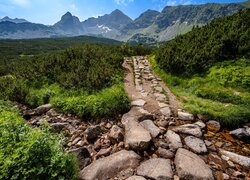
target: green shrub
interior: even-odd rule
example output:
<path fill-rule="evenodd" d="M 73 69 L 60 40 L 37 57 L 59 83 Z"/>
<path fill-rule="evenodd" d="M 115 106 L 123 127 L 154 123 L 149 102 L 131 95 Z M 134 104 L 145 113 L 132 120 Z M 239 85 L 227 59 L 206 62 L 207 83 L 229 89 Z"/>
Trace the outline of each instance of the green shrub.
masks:
<path fill-rule="evenodd" d="M 49 129 L 44 127 L 43 129 L 35 128 L 34 129 L 28 126 L 23 119 L 18 116 L 18 111 L 10 107 L 6 102 L 0 101 L 0 179 L 70 179 L 76 179 L 77 173 L 77 166 L 76 162 L 75 157 L 64 152 L 62 146 L 62 138 L 50 133 Z"/>
<path fill-rule="evenodd" d="M 115 85 L 109 88 L 106 88 L 96 93 L 90 95 L 78 93 L 66 91 L 66 92 L 53 98 L 51 103 L 60 110 L 66 113 L 70 113 L 83 117 L 93 117 L 97 118 L 101 117 L 112 116 L 117 115 L 124 112 L 128 109 L 129 105 L 129 100 L 126 93 L 125 93 L 123 85 Z"/>

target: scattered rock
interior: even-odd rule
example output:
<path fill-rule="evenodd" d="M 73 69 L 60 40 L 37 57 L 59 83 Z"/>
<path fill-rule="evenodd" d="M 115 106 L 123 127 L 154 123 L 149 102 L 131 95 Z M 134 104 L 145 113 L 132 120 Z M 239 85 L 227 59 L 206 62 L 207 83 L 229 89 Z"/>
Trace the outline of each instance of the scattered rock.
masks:
<path fill-rule="evenodd" d="M 91 126 L 87 128 L 85 132 L 86 132 L 87 136 L 86 139 L 87 137 L 87 141 L 92 142 L 96 141 L 98 137 L 101 133 L 101 127 L 99 126 Z"/>
<path fill-rule="evenodd" d="M 147 178 L 156 179 L 154 180 L 163 179 L 172 179 L 173 177 L 173 173 L 171 165 L 171 161 L 169 159 L 157 158 L 153 158 L 141 163 L 141 164 L 137 169 L 137 174 L 143 176 Z"/>
<path fill-rule="evenodd" d="M 81 137 L 78 137 L 74 139 L 72 143 L 72 145 L 74 145 L 78 143 L 81 139 Z"/>
<path fill-rule="evenodd" d="M 202 121 L 197 121 L 197 122 L 193 124 L 197 125 L 202 129 L 204 129 L 206 127 L 206 123 L 205 125 Z"/>
<path fill-rule="evenodd" d="M 228 157 L 232 161 L 243 166 L 248 167 L 250 168 L 250 158 L 244 156 L 231 152 L 220 149 L 219 151 L 220 153 L 221 154 Z"/>
<path fill-rule="evenodd" d="M 250 137 L 250 128 L 248 127 L 244 128 L 240 128 L 232 131 L 230 131 L 230 134 L 234 136 L 235 137 L 239 138 L 240 139 L 249 139 Z"/>
<path fill-rule="evenodd" d="M 82 148 L 74 149 L 75 150 L 70 150 L 69 153 L 72 153 L 76 155 L 78 162 L 80 170 L 81 169 L 82 169 L 87 166 L 91 163 L 91 156 L 87 148 L 83 148 L 82 146 Z"/>
<path fill-rule="evenodd" d="M 123 150 L 118 152 L 107 157 L 98 159 L 88 166 L 81 171 L 80 174 L 79 178 L 83 180 L 103 179 L 107 179 L 111 178 L 115 176 L 120 172 L 126 169 L 130 168 L 134 168 L 138 167 L 140 160 L 140 156 L 135 153 L 136 152 Z"/>
<path fill-rule="evenodd" d="M 112 147 L 106 149 L 102 149 L 96 154 L 96 158 L 103 157 L 101 156 L 106 156 L 110 155 L 111 151 L 112 151 Z"/>
<path fill-rule="evenodd" d="M 169 129 L 165 135 L 166 138 L 170 145 L 168 146 L 172 149 L 175 150 L 182 147 L 182 143 L 179 135 L 174 132 L 170 130 Z"/>
<path fill-rule="evenodd" d="M 206 145 L 205 145 L 204 141 L 200 139 L 193 136 L 189 136 L 184 139 L 186 145 L 194 152 L 199 154 L 204 153 L 208 152 L 207 151 Z"/>
<path fill-rule="evenodd" d="M 144 177 L 140 176 L 132 176 L 126 179 L 127 180 L 146 180 Z"/>
<path fill-rule="evenodd" d="M 152 137 L 155 138 L 160 134 L 160 129 L 154 124 L 152 120 L 145 120 L 139 124 L 143 125 L 141 126 L 144 128 L 149 131 Z"/>
<path fill-rule="evenodd" d="M 165 107 L 161 109 L 160 108 L 160 112 L 164 115 L 168 117 L 170 117 L 172 114 L 171 109 L 169 107 Z"/>
<path fill-rule="evenodd" d="M 135 119 L 131 118 L 130 119 L 126 119 L 126 121 L 123 121 L 123 125 L 125 126 L 125 144 L 131 148 L 135 150 L 143 150 L 147 149 L 149 145 L 151 140 L 151 136 L 149 132 L 140 125 Z"/>
<path fill-rule="evenodd" d="M 40 106 L 34 109 L 35 115 L 41 115 L 49 111 L 52 107 L 52 105 L 50 104 L 46 104 L 41 106 Z"/>
<path fill-rule="evenodd" d="M 166 159 L 172 159 L 174 157 L 174 153 L 172 151 L 159 147 L 157 151 L 158 156 Z"/>
<path fill-rule="evenodd" d="M 176 170 L 178 175 L 180 178 L 181 179 L 196 179 L 209 180 L 213 180 L 214 178 L 211 170 L 199 156 L 185 149 L 181 148 L 179 148 L 176 154 L 175 159 Z"/>
<path fill-rule="evenodd" d="M 112 127 L 109 134 L 110 138 L 111 138 L 119 142 L 123 140 L 124 138 L 124 136 L 121 128 L 116 125 L 112 126 Z"/>
<path fill-rule="evenodd" d="M 211 120 L 206 123 L 207 127 L 208 130 L 217 133 L 215 132 L 219 132 L 221 127 L 219 122 L 212 120 Z"/>
<path fill-rule="evenodd" d="M 168 104 L 164 103 L 158 102 L 159 107 L 161 108 L 168 107 Z"/>
<path fill-rule="evenodd" d="M 196 125 L 192 124 L 186 124 L 184 125 L 183 125 L 176 127 L 172 129 L 174 132 L 186 134 L 191 135 L 198 137 L 202 137 L 202 133 L 200 127 Z"/>
<path fill-rule="evenodd" d="M 147 111 L 140 107 L 132 107 L 132 109 L 127 113 L 122 116 L 122 123 L 127 121 L 127 120 L 132 118 L 133 119 L 137 121 L 141 121 L 149 119 L 153 120 L 151 119 L 153 119 L 153 115 L 151 114 Z"/>
<path fill-rule="evenodd" d="M 53 123 L 49 125 L 53 128 L 54 132 L 59 133 L 64 129 L 66 129 L 69 124 L 67 123 Z"/>
<path fill-rule="evenodd" d="M 189 113 L 185 112 L 178 111 L 178 117 L 180 120 L 184 120 L 191 121 L 195 120 L 193 115 Z"/>
<path fill-rule="evenodd" d="M 140 106 L 141 107 L 145 105 L 146 101 L 143 100 L 143 99 L 140 99 L 132 101 L 131 106 Z"/>

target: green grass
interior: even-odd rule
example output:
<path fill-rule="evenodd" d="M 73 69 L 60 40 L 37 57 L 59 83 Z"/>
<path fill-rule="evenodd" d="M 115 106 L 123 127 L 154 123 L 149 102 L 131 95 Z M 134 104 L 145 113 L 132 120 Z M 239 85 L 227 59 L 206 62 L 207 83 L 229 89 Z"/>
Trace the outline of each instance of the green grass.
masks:
<path fill-rule="evenodd" d="M 70 155 L 64 151 L 62 145 L 64 140 L 59 136 L 51 133 L 47 127 L 37 128 L 33 128 L 27 125 L 24 119 L 19 116 L 19 112 L 10 102 L 0 101 L 0 179 L 71 179 L 77 179 L 77 167 L 76 158 L 72 155 Z"/>
<path fill-rule="evenodd" d="M 185 109 L 196 115 L 199 114 L 203 114 L 209 118 L 214 119 L 222 123 L 224 126 L 233 127 L 239 126 L 240 124 L 249 120 L 250 114 L 250 92 L 249 94 L 250 81 L 249 60 L 243 59 L 236 61 L 228 61 L 223 63 L 219 63 L 211 68 L 205 75 L 201 76 L 197 75 L 189 78 L 185 78 L 171 75 L 160 69 L 153 56 L 149 57 L 153 69 L 162 79 L 170 88 L 176 96 L 180 99 L 183 104 L 184 109 Z"/>

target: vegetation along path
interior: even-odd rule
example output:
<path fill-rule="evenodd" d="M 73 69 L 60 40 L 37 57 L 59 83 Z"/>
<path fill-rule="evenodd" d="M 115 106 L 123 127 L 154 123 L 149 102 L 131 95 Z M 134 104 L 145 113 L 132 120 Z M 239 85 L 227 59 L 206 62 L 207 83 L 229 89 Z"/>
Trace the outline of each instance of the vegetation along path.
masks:
<path fill-rule="evenodd" d="M 29 119 L 28 115 L 31 115 L 30 124 L 34 126 L 39 126 L 45 119 L 56 132 L 63 132 L 65 136 L 65 150 L 76 155 L 78 159 L 80 171 L 79 176 L 80 179 L 127 179 L 131 180 L 136 179 L 224 179 L 241 179 L 250 177 L 250 145 L 234 137 L 244 136 L 249 138 L 249 129 L 246 125 L 246 127 L 229 132 L 225 130 L 221 130 L 220 124 L 215 121 L 200 119 L 187 112 L 181 110 L 181 104 L 158 77 L 152 71 L 150 65 L 146 57 L 136 56 L 137 57 L 125 58 L 123 65 L 125 72 L 125 89 L 132 101 L 130 111 L 121 116 L 117 121 L 107 119 L 103 119 L 99 122 L 95 122 L 83 121 L 71 115 L 67 115 L 56 112 L 50 105 L 44 105 L 32 110 L 27 109 L 23 106 L 21 106 L 26 114 L 26 118 Z"/>

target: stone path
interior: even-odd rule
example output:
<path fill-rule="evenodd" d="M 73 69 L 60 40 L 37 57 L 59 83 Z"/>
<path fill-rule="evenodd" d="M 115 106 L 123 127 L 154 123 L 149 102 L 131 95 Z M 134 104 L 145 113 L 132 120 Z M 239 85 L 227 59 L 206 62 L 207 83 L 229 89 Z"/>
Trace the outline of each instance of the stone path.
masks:
<path fill-rule="evenodd" d="M 249 144 L 241 144 L 240 140 L 236 140 L 227 133 L 221 130 L 219 123 L 212 121 L 207 122 L 202 119 L 195 117 L 191 114 L 180 109 L 180 104 L 160 79 L 153 74 L 149 63 L 145 57 L 133 57 L 125 59 L 124 68 L 126 73 L 125 82 L 126 90 L 132 101 L 130 111 L 123 115 L 117 121 L 104 119 L 97 123 L 84 122 L 76 117 L 69 115 L 63 115 L 54 111 L 50 105 L 46 105 L 39 108 L 32 114 L 26 113 L 25 116 L 33 126 L 37 126 L 44 121 L 48 121 L 55 131 L 64 133 L 67 143 L 65 149 L 70 152 L 76 154 L 81 171 L 79 175 L 79 179 L 87 180 L 124 179 L 132 180 L 155 179 L 208 179 L 244 179 L 249 180 L 250 174 L 250 148 Z M 232 131 L 232 134 L 246 137 L 249 130 L 247 126 L 244 130 Z M 242 145 L 241 150 L 245 149 L 244 156 L 237 154 L 234 148 L 235 143 Z M 225 138 L 219 138 L 222 134 Z"/>

